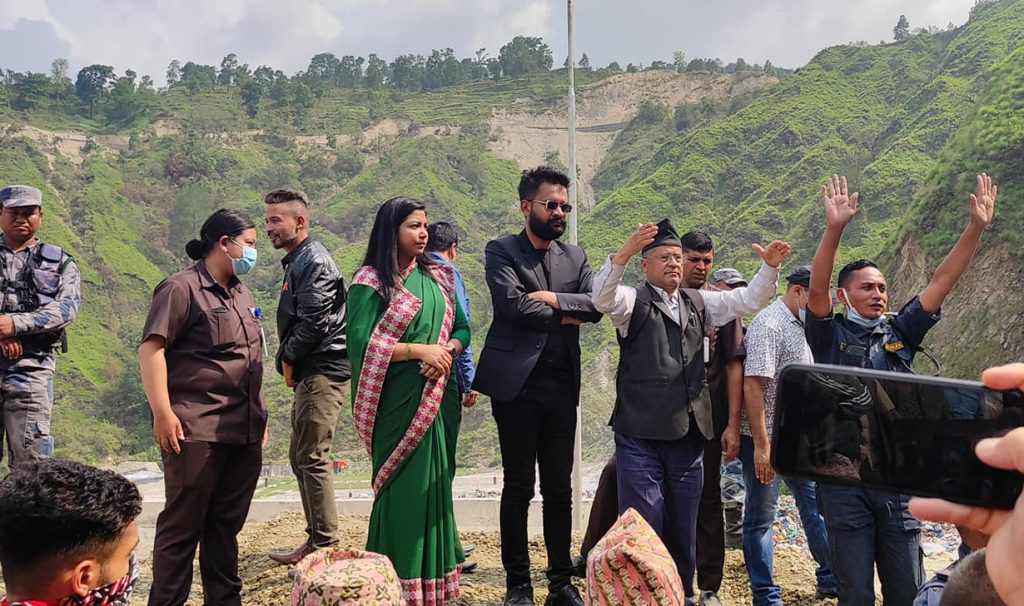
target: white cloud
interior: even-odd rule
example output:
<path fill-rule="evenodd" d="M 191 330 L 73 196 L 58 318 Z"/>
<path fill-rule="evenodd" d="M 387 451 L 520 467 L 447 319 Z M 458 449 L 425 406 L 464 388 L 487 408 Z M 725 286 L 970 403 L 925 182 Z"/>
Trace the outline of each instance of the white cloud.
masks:
<path fill-rule="evenodd" d="M 560 65 L 566 53 L 564 0 L 165 0 L 0 0 L 0 31 L 13 29 L 19 18 L 51 22 L 59 40 L 36 52 L 40 54 L 68 49 L 72 70 L 93 63 L 113 64 L 119 73 L 129 67 L 160 82 L 171 59 L 218 65 L 224 55 L 233 52 L 249 65 L 267 64 L 290 73 L 305 67 L 310 57 L 319 52 L 367 56 L 371 52 L 388 59 L 403 53 L 429 54 L 432 48 L 452 47 L 461 56 L 470 56 L 482 46 L 494 57 L 502 44 L 519 34 L 545 37 Z M 586 52 L 594 65 L 640 63 L 670 59 L 674 50 L 683 49 L 689 57 L 719 57 L 728 62 L 740 56 L 756 64 L 768 59 L 781 66 L 798 67 L 827 46 L 860 40 L 876 43 L 892 36 L 892 27 L 901 13 L 907 15 L 913 27 L 964 22 L 974 0 L 717 0 L 713 2 L 686 0 L 593 0 L 576 3 L 577 55 Z M 44 71 L 54 56 L 38 56 L 32 70 Z M 0 58 L 0 66 L 9 67 L 12 57 L 7 51 Z"/>

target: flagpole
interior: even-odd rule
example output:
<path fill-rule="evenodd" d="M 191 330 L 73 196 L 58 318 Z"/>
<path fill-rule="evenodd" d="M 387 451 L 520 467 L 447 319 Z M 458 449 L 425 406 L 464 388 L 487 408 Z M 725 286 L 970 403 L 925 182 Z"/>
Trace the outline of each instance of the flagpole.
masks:
<path fill-rule="evenodd" d="M 575 139 L 575 115 L 576 107 L 574 77 L 574 69 L 573 0 L 567 0 L 568 46 L 568 55 L 567 66 L 569 87 L 568 94 L 568 165 L 570 181 L 569 202 L 574 209 L 569 218 L 570 244 L 578 245 L 578 223 L 579 207 L 577 203 L 577 194 L 578 190 Z M 582 514 L 582 415 L 581 407 L 577 401 L 577 409 L 572 483 L 573 487 L 573 530 L 583 531 Z"/>

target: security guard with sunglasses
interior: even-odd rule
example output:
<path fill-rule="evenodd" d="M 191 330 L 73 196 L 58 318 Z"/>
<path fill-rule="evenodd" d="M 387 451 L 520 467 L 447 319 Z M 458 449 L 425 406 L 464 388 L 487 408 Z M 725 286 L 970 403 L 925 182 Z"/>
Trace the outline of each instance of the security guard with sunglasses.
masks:
<path fill-rule="evenodd" d="M 42 220 L 42 192 L 34 187 L 15 185 L 0 189 L 0 346 L 0 418 L 9 456 L 9 466 L 13 468 L 29 461 L 53 455 L 53 443 L 50 430 L 56 348 L 63 343 L 66 351 L 65 328 L 75 320 L 81 299 L 80 277 L 74 260 L 58 246 L 40 242 L 35 237 Z"/>

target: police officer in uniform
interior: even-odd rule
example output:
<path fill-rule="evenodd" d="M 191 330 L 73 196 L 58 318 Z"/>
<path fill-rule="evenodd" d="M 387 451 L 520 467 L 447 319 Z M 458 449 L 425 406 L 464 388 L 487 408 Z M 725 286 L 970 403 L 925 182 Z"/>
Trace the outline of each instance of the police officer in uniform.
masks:
<path fill-rule="evenodd" d="M 63 343 L 66 349 L 65 329 L 76 317 L 81 298 L 80 279 L 74 260 L 58 246 L 42 243 L 35 238 L 42 219 L 42 191 L 32 187 L 15 185 L 0 190 L 0 326 L 0 418 L 6 438 L 10 468 L 53 453 L 53 441 L 50 431 L 56 347 Z"/>
<path fill-rule="evenodd" d="M 827 227 L 813 261 L 806 312 L 805 334 L 816 363 L 860 367 L 911 373 L 914 358 L 929 330 L 940 320 L 942 304 L 969 265 L 985 230 L 992 224 L 997 188 L 986 174 L 977 176 L 977 190 L 970 197 L 969 220 L 958 241 L 935 271 L 925 288 L 896 314 L 887 318 L 889 292 L 885 276 L 873 262 L 864 259 L 848 263 L 837 275 L 837 294 L 847 313 L 834 315 L 829 285 L 843 232 L 857 212 L 858 192 L 850 193 L 846 178 L 835 175 L 821 189 Z M 839 585 L 839 606 L 873 606 L 875 602 L 874 568 L 876 564 L 885 606 L 911 606 L 923 581 L 923 559 L 920 544 L 920 523 L 909 513 L 908 496 L 847 486 L 820 484 L 816 495 L 828 530 L 833 570 Z"/>

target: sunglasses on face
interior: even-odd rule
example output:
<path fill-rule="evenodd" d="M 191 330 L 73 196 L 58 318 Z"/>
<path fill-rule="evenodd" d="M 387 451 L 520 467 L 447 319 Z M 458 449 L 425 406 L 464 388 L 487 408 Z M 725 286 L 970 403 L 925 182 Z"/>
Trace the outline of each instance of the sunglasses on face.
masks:
<path fill-rule="evenodd" d="M 527 200 L 528 202 L 535 203 L 542 203 L 549 212 L 553 212 L 560 209 L 564 214 L 568 214 L 572 212 L 573 207 L 571 204 L 561 203 L 554 200 Z"/>

